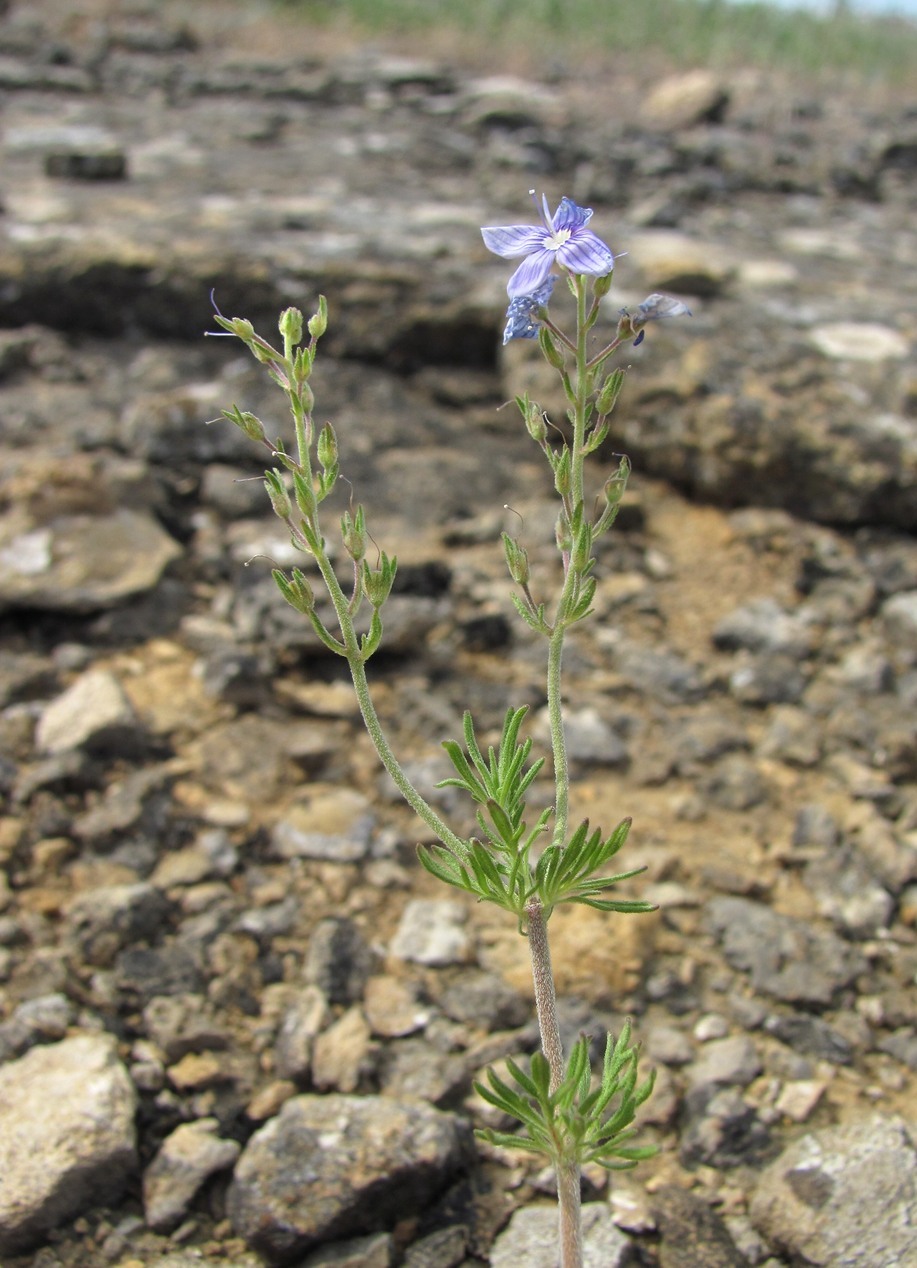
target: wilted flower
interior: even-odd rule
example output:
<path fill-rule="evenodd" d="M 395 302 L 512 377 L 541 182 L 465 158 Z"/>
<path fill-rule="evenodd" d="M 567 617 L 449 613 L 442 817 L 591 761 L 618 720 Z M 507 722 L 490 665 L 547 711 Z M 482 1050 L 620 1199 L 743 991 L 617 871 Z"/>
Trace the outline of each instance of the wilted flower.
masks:
<path fill-rule="evenodd" d="M 691 311 L 685 303 L 673 297 L 654 292 L 638 305 L 636 312 L 632 314 L 626 309 L 620 310 L 618 332 L 620 337 L 633 337 L 634 346 L 639 345 L 644 339 L 646 322 L 685 315 L 692 316 Z"/>
<path fill-rule="evenodd" d="M 569 273 L 603 277 L 612 271 L 615 257 L 607 245 L 586 227 L 593 214 L 591 209 L 580 207 L 567 197 L 562 199 L 553 217 L 549 215 L 547 199 L 542 195 L 542 225 L 520 225 L 482 228 L 482 236 L 488 249 L 505 259 L 527 256 L 509 280 L 507 291 L 511 299 L 533 296 L 545 282 L 555 263 Z"/>
<path fill-rule="evenodd" d="M 552 292 L 555 281 L 554 275 L 549 275 L 543 284 L 532 295 L 520 295 L 512 299 L 507 310 L 507 322 L 503 336 L 503 345 L 514 339 L 536 339 L 539 325 L 538 309 L 546 305 Z"/>

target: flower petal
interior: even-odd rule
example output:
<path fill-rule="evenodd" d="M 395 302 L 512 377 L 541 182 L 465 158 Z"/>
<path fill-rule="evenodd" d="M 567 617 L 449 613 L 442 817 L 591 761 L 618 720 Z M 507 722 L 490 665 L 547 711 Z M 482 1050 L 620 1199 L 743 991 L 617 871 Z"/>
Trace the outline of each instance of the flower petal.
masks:
<path fill-rule="evenodd" d="M 507 292 L 511 299 L 520 296 L 531 296 L 543 286 L 549 274 L 555 258 L 554 249 L 540 248 L 528 256 L 511 276 L 507 285 Z"/>
<path fill-rule="evenodd" d="M 593 215 L 592 209 L 580 207 L 567 197 L 563 197 L 555 214 L 552 223 L 555 231 L 564 230 L 574 231 L 585 226 Z"/>
<path fill-rule="evenodd" d="M 503 258 L 514 258 L 541 249 L 545 236 L 545 230 L 538 226 L 524 225 L 485 227 L 481 229 L 482 235 L 485 245 L 489 250 Z"/>
<path fill-rule="evenodd" d="M 557 250 L 557 262 L 572 273 L 603 277 L 612 271 L 615 257 L 607 245 L 590 230 L 581 230 Z"/>

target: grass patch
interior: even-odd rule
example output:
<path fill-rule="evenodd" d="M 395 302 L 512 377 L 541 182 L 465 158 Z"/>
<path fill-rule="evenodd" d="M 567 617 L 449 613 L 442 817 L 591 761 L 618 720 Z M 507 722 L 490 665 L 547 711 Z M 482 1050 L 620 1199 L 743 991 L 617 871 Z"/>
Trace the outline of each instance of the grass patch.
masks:
<path fill-rule="evenodd" d="M 505 49 L 508 56 L 523 52 L 536 59 L 575 56 L 651 57 L 678 67 L 708 66 L 726 69 L 742 66 L 777 68 L 786 73 L 813 76 L 825 84 L 838 72 L 848 78 L 885 79 L 890 84 L 917 83 L 917 24 L 902 18 L 854 15 L 839 5 L 837 14 L 825 16 L 758 3 L 732 3 L 728 0 L 460 0 L 300 0 L 278 0 L 285 10 L 322 29 L 343 23 L 377 37 L 414 37 L 436 33 L 438 48 L 443 34 L 454 30 L 467 48 Z"/>

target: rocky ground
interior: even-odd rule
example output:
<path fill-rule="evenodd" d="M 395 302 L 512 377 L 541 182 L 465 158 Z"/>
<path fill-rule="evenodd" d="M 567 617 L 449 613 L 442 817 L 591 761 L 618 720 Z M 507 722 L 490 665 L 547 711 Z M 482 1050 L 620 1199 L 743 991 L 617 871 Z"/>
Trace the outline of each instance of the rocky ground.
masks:
<path fill-rule="evenodd" d="M 284 427 L 284 402 L 233 343 L 204 339 L 212 287 L 222 310 L 272 324 L 281 306 L 329 297 L 332 322 L 315 380 L 319 414 L 337 425 L 345 474 L 379 544 L 402 562 L 372 683 L 395 748 L 450 821 L 467 831 L 468 809 L 434 784 L 447 773 L 439 741 L 459 734 L 465 707 L 490 739 L 509 705 L 530 705 L 532 735 L 544 743 L 543 647 L 513 616 L 498 538 L 505 526 L 524 541 L 543 593 L 556 582 L 549 474 L 506 400 L 526 384 L 558 418 L 563 409 L 525 344 L 500 353 L 506 267 L 482 249 L 478 226 L 527 219 L 529 187 L 594 206 L 596 227 L 618 253 L 619 307 L 660 289 L 688 300 L 693 320 L 654 326 L 636 351 L 609 443 L 590 471 L 597 488 L 620 449 L 636 468 L 626 506 L 601 560 L 596 619 L 572 638 L 567 671 L 575 813 L 605 827 L 634 816 L 625 864 L 647 869 L 628 891 L 659 903 L 657 915 L 631 919 L 563 909 L 551 924 L 566 1036 L 617 1030 L 629 1014 L 659 1081 L 642 1119 L 659 1155 L 624 1177 L 585 1176 L 588 1263 L 691 1268 L 748 1265 L 917 1266 L 917 724 L 917 290 L 917 99 L 790 83 L 752 73 L 662 80 L 651 66 L 520 79 L 354 45 L 320 45 L 298 28 L 228 10 L 61 6 L 14 3 L 0 19 L 0 629 L 0 1256 L 6 1268 L 305 1265 L 553 1265 L 550 1178 L 524 1157 L 473 1145 L 471 1127 L 493 1122 L 470 1086 L 486 1066 L 536 1047 L 525 944 L 509 921 L 438 887 L 413 857 L 424 832 L 380 773 L 340 667 L 274 590 L 268 563 L 292 558 L 262 491 L 258 451 L 216 415 L 233 401 Z"/>

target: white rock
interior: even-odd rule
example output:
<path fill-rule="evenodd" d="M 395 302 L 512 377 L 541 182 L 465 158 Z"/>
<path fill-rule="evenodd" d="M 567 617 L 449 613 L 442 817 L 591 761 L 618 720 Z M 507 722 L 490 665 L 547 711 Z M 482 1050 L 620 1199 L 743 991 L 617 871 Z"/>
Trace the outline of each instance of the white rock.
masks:
<path fill-rule="evenodd" d="M 76 748 L 108 732 L 126 727 L 136 727 L 137 720 L 132 707 L 116 678 L 105 670 L 90 670 L 79 677 L 70 687 L 47 706 L 40 717 L 36 732 L 38 748 L 47 753 L 57 753 Z"/>
<path fill-rule="evenodd" d="M 834 359 L 876 362 L 888 359 L 903 359 L 909 355 L 910 349 L 908 340 L 894 329 L 877 323 L 861 322 L 825 323 L 812 329 L 809 336 L 816 348 L 826 356 Z"/>
<path fill-rule="evenodd" d="M 559 1261 L 558 1240 L 558 1214 L 555 1206 L 531 1206 L 518 1209 L 505 1230 L 499 1234 L 492 1247 L 490 1259 L 491 1268 L 555 1268 Z M 601 1203 L 587 1203 L 582 1209 L 584 1268 L 617 1268 L 631 1261 L 633 1245 L 629 1238 L 615 1226 L 610 1208 Z"/>
<path fill-rule="evenodd" d="M 463 927 L 466 920 L 466 909 L 459 903 L 448 900 L 432 900 L 418 899 L 408 903 L 403 912 L 400 923 L 390 947 L 391 954 L 401 959 L 431 966 L 439 966 L 465 962 L 469 957 L 469 941 Z"/>
<path fill-rule="evenodd" d="M 84 1033 L 51 1045 L 34 1047 L 25 1056 L 0 1068 L 0 1255 L 13 1254 L 34 1244 L 48 1231 L 96 1201 L 113 1207 L 135 1168 L 135 1089 L 108 1035 Z"/>

